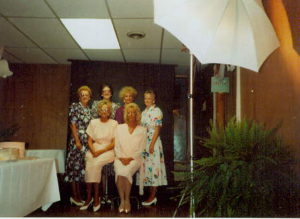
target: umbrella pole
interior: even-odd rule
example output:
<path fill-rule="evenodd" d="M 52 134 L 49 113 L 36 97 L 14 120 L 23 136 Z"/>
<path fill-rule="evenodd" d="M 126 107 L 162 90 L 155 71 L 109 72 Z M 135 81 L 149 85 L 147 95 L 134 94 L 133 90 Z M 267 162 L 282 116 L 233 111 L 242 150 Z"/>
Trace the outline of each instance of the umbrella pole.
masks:
<path fill-rule="evenodd" d="M 188 96 L 189 110 L 189 141 L 190 157 L 190 161 L 191 183 L 193 183 L 194 179 L 194 162 L 193 164 L 194 156 L 194 147 L 193 149 L 194 141 L 194 133 L 193 114 L 193 89 L 194 79 L 193 75 L 194 69 L 194 58 L 192 52 L 190 55 L 190 65 L 189 84 L 189 92 Z M 193 192 L 191 192 L 190 197 L 190 217 L 195 217 L 195 208 L 194 197 Z"/>

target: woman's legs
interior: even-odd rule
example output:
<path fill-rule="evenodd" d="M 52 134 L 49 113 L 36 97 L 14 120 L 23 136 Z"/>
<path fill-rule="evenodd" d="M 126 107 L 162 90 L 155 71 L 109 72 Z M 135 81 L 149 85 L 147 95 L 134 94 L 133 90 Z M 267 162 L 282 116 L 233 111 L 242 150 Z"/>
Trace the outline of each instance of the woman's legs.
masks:
<path fill-rule="evenodd" d="M 100 202 L 99 199 L 100 199 L 99 190 L 99 183 L 93 183 L 94 191 L 94 206 L 98 206 Z"/>
<path fill-rule="evenodd" d="M 119 210 L 122 210 L 120 209 L 124 210 L 125 194 L 125 184 L 124 179 L 126 179 L 122 176 L 117 176 L 117 187 L 120 198 L 120 205 Z"/>
<path fill-rule="evenodd" d="M 157 186 L 151 186 L 149 189 L 149 196 L 146 202 L 151 202 L 156 196 Z"/>
<path fill-rule="evenodd" d="M 78 182 L 73 181 L 72 183 L 71 181 L 71 196 L 75 201 L 79 202 L 83 199 L 81 199 L 80 191 L 80 187 Z"/>
<path fill-rule="evenodd" d="M 94 183 L 86 183 L 87 193 L 87 197 L 85 201 L 84 206 L 87 206 L 90 202 L 92 198 L 91 196 L 92 188 L 92 184 Z"/>
<path fill-rule="evenodd" d="M 124 179 L 125 189 L 125 211 L 130 212 L 131 209 L 130 198 L 131 189 L 132 185 L 127 178 Z"/>

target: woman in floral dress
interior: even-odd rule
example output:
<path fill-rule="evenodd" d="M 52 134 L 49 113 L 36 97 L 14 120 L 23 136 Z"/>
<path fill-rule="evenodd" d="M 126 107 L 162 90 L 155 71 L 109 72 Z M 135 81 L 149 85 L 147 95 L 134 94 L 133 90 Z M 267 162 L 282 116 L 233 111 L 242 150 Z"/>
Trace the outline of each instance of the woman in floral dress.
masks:
<path fill-rule="evenodd" d="M 142 125 L 147 128 L 147 142 L 146 149 L 143 153 L 144 167 L 145 173 L 143 183 L 144 181 L 144 186 L 150 187 L 149 196 L 146 201 L 142 202 L 142 205 L 146 206 L 149 205 L 156 204 L 157 200 L 156 195 L 157 186 L 167 185 L 166 169 L 164 161 L 163 148 L 161 140 L 159 136 L 162 125 L 162 119 L 163 115 L 161 109 L 155 105 L 155 98 L 156 96 L 153 90 L 147 90 L 144 94 L 144 101 L 146 108 L 142 113 Z"/>
<path fill-rule="evenodd" d="M 91 119 L 91 111 L 88 105 L 92 93 L 90 88 L 87 86 L 81 86 L 77 91 L 79 98 L 79 102 L 72 103 L 70 107 L 69 114 L 69 119 L 71 131 L 71 136 L 69 144 L 67 148 L 66 165 L 65 181 L 71 183 L 71 192 L 70 203 L 78 206 L 82 206 L 83 202 L 80 193 L 80 182 L 84 182 L 85 166 L 85 162 L 84 160 L 86 151 L 88 150 L 88 136 L 86 132 L 86 129 Z"/>

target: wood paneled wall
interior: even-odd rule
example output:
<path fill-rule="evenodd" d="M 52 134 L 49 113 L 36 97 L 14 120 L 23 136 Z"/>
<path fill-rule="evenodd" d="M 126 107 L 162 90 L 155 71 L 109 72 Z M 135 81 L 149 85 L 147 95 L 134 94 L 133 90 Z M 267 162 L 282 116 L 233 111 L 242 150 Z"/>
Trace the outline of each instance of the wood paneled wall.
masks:
<path fill-rule="evenodd" d="M 267 13 L 274 27 L 280 42 L 280 48 L 273 52 L 260 69 L 259 73 L 255 73 L 244 69 L 241 70 L 242 106 L 242 113 L 244 117 L 253 118 L 258 121 L 264 123 L 269 127 L 273 127 L 282 121 L 280 133 L 286 143 L 290 145 L 294 150 L 298 159 L 300 156 L 300 137 L 299 133 L 300 127 L 300 57 L 294 48 L 290 26 L 294 22 L 290 23 L 288 19 L 287 12 L 283 4 L 284 0 L 279 0 L 273 1 L 265 0 L 264 5 Z M 294 7 L 298 7 L 299 1 L 289 1 Z"/>
<path fill-rule="evenodd" d="M 69 100 L 70 74 L 70 66 L 66 65 L 49 65 L 27 64 L 15 64 L 10 66 L 12 71 L 14 72 L 13 76 L 5 79 L 1 78 L 0 81 L 0 120 L 1 128 L 9 127 L 12 124 L 18 124 L 20 127 L 19 131 L 10 139 L 16 141 L 23 141 L 27 143 L 27 148 L 32 149 L 63 149 L 66 147 L 67 133 L 67 119 Z"/>

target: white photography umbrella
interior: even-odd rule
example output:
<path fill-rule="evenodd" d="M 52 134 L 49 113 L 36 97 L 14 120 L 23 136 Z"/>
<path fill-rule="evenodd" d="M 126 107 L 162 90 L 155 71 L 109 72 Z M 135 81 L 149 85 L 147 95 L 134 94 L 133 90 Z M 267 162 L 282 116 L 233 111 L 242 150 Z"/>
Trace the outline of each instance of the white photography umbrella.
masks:
<path fill-rule="evenodd" d="M 258 72 L 259 68 L 265 60 L 279 45 L 279 43 L 271 23 L 265 13 L 260 0 L 154 0 L 154 22 L 161 26 L 167 30 L 180 40 L 201 63 L 215 63 L 235 65 L 249 69 Z"/>

